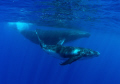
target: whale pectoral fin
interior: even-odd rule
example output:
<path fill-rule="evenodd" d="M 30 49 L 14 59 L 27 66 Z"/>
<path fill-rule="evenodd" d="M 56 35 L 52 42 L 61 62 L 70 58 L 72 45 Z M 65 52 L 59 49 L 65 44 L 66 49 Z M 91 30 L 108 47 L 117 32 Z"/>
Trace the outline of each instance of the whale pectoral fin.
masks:
<path fill-rule="evenodd" d="M 75 61 L 81 58 L 82 57 L 75 56 L 77 57 L 72 57 L 67 60 L 64 62 L 59 65 L 65 65 L 70 64 Z"/>
<path fill-rule="evenodd" d="M 46 46 L 42 40 L 40 38 L 38 34 L 37 30 L 35 31 L 39 41 L 39 43 L 41 47 L 42 48 L 46 47 Z"/>
<path fill-rule="evenodd" d="M 63 45 L 63 44 L 65 41 L 65 39 L 61 39 L 57 44 L 58 45 Z"/>

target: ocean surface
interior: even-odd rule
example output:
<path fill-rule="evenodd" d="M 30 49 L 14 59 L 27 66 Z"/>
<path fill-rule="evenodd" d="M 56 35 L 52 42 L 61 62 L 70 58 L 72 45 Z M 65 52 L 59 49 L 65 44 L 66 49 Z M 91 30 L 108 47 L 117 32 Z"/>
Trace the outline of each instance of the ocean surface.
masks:
<path fill-rule="evenodd" d="M 0 84 L 120 84 L 120 1 L 118 0 L 61 0 L 47 0 L 49 1 L 41 0 L 0 0 L 0 30 L 1 28 L 0 35 Z M 16 30 L 16 28 L 22 30 L 26 28 L 29 29 L 43 28 L 47 26 L 47 29 L 51 29 L 55 28 L 59 30 L 64 28 L 71 29 L 77 29 L 88 32 L 92 35 L 88 38 L 83 38 L 68 42 L 63 45 L 66 46 L 73 46 L 78 47 L 89 48 L 100 52 L 100 56 L 90 59 L 85 60 L 81 60 L 76 61 L 71 64 L 63 66 L 59 64 L 63 61 L 52 57 L 41 49 L 40 46 L 32 42 L 23 36 L 20 32 Z"/>

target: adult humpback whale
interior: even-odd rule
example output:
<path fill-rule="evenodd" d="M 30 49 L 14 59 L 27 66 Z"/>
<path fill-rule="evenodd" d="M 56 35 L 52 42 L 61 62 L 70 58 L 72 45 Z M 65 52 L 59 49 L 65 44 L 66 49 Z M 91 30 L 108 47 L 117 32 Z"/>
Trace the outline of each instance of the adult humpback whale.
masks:
<path fill-rule="evenodd" d="M 87 32 L 86 32 L 78 30 L 69 29 L 65 30 L 49 30 L 37 29 L 38 35 L 41 39 L 43 41 L 45 42 L 43 43 L 50 45 L 54 45 L 58 43 L 58 41 L 62 40 L 60 39 L 65 39 L 65 42 L 73 41 L 74 40 L 85 37 L 87 38 L 91 35 Z M 38 38 L 36 34 L 36 31 L 34 30 L 24 30 L 20 31 L 22 35 L 34 43 L 39 44 L 39 42 Z"/>
<path fill-rule="evenodd" d="M 83 58 L 90 58 L 100 55 L 100 53 L 96 51 L 90 49 L 77 47 L 66 46 L 62 46 L 62 45 L 64 42 L 64 40 L 60 40 L 57 45 L 46 45 L 40 38 L 37 31 L 36 29 L 36 34 L 38 38 L 41 48 L 47 52 L 50 53 L 54 54 L 54 56 L 59 58 L 62 59 L 60 58 L 67 59 L 66 61 L 60 64 L 61 65 L 65 65 L 70 64 L 75 61 Z"/>

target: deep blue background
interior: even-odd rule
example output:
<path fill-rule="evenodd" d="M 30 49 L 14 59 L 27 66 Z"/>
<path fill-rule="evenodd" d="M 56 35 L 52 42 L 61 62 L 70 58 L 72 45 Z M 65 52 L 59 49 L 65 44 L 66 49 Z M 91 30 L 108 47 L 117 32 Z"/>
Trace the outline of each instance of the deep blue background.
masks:
<path fill-rule="evenodd" d="M 84 38 L 65 44 L 65 45 L 89 48 L 99 51 L 101 53 L 100 56 L 92 59 L 80 61 L 77 61 L 71 64 L 72 65 L 60 66 L 59 63 L 62 62 L 58 59 L 52 57 L 43 51 L 40 47 L 40 46 L 35 44 L 31 42 L 27 39 L 22 36 L 19 32 L 14 29 L 10 28 L 7 24 L 8 21 L 17 21 L 21 20 L 15 17 L 21 17 L 21 15 L 17 15 L 16 11 L 14 10 L 19 11 L 16 9 L 21 8 L 25 8 L 25 6 L 23 5 L 28 5 L 26 8 L 29 8 L 28 9 L 33 7 L 32 2 L 26 0 L 27 3 L 17 0 L 15 0 L 17 4 L 13 5 L 10 5 L 12 0 L 5 1 L 1 0 L 0 3 L 2 4 L 1 7 L 0 11 L 1 13 L 0 18 L 1 16 L 0 31 L 0 84 L 120 84 L 120 50 L 120 35 L 119 20 L 120 22 L 119 15 L 119 1 L 115 0 L 116 1 L 110 0 L 103 1 L 99 1 L 98 5 L 93 6 L 100 9 L 97 13 L 100 14 L 100 18 L 98 19 L 99 21 L 92 22 L 92 26 L 90 26 L 91 22 L 80 22 L 80 24 L 83 28 L 84 26 L 86 31 L 87 29 L 91 34 L 90 38 Z M 30 10 L 34 10 L 36 9 L 32 9 Z M 26 13 L 24 12 L 22 15 Z M 26 17 L 27 19 L 28 21 L 28 17 Z M 22 4 L 19 3 L 21 2 Z M 12 8 L 15 7 L 14 9 Z M 25 15 L 24 18 L 25 20 Z M 87 25 L 84 24 L 89 24 Z"/>
<path fill-rule="evenodd" d="M 77 46 L 89 48 L 99 51 L 101 54 L 100 56 L 92 59 L 80 61 L 76 61 L 70 65 L 63 66 L 59 65 L 61 61 L 48 55 L 47 53 L 43 52 L 39 46 L 39 45 L 34 44 L 27 39 L 23 37 L 20 33 L 13 29 L 9 28 L 3 24 L 1 24 L 0 39 L 0 83 L 3 84 L 80 84 L 109 84 L 119 84 L 120 82 L 119 80 L 120 76 L 120 69 L 119 65 L 120 63 L 119 58 L 120 60 L 120 54 L 119 52 L 120 48 L 120 44 L 119 35 L 110 33 L 102 33 L 96 30 L 92 31 L 91 32 L 91 37 L 87 39 L 86 38 L 80 39 L 69 43 L 64 45 L 66 45 Z"/>

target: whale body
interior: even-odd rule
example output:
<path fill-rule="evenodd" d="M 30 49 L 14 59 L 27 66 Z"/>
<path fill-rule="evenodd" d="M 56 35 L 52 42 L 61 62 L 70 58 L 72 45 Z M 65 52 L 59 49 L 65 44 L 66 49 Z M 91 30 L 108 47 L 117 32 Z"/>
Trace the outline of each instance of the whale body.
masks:
<path fill-rule="evenodd" d="M 83 31 L 70 29 L 66 30 L 49 30 L 37 29 L 38 35 L 44 43 L 50 45 L 54 45 L 58 43 L 61 39 L 65 39 L 65 42 L 64 43 L 75 40 L 81 38 L 87 38 L 91 35 L 87 32 L 85 32 Z M 38 38 L 36 34 L 36 30 L 22 30 L 21 33 L 23 36 L 31 41 L 36 44 L 39 44 L 39 42 Z"/>
<path fill-rule="evenodd" d="M 54 55 L 54 57 L 59 58 L 57 57 L 62 58 L 67 60 L 59 65 L 65 65 L 70 64 L 76 61 L 77 60 L 85 58 L 91 58 L 96 57 L 101 54 L 97 51 L 95 51 L 91 49 L 77 47 L 67 46 L 63 46 L 62 44 L 64 43 L 65 39 L 61 40 L 55 45 L 46 45 L 40 38 L 37 31 L 36 30 L 36 34 L 38 38 L 39 42 L 40 45 L 42 49 L 48 53 L 50 53 Z"/>

